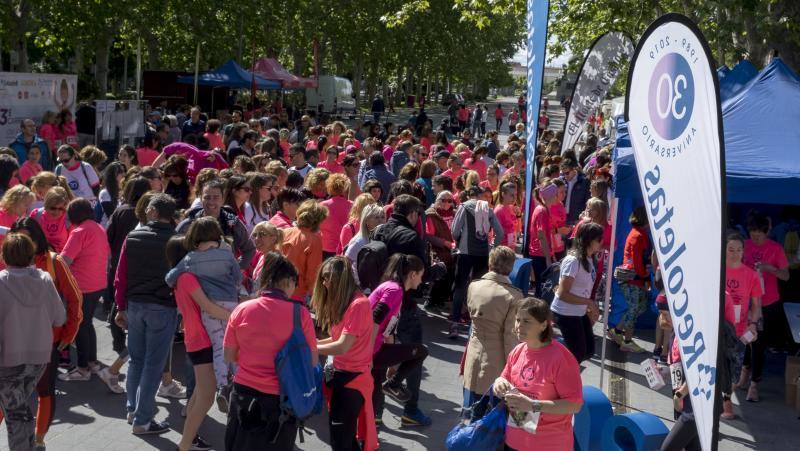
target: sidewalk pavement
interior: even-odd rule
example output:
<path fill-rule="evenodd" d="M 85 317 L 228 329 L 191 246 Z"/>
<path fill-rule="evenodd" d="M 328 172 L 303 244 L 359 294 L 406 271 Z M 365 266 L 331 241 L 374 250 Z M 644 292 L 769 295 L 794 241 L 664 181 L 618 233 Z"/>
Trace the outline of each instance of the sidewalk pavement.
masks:
<path fill-rule="evenodd" d="M 96 376 L 87 382 L 58 382 L 55 421 L 47 436 L 48 450 L 174 450 L 184 423 L 179 413 L 184 401 L 157 398 L 159 412 L 155 419 L 168 421 L 173 429 L 162 436 L 137 437 L 132 435 L 130 426 L 125 422 L 124 395 L 112 395 Z M 442 450 L 447 433 L 456 424 L 462 399 L 462 382 L 458 376 L 460 359 L 466 341 L 464 336 L 455 341 L 447 338 L 447 323 L 441 315 L 423 315 L 424 338 L 431 355 L 426 361 L 419 407 L 433 419 L 433 425 L 426 428 L 403 429 L 398 425 L 402 407 L 388 398 L 379 437 L 382 450 Z M 783 368 L 784 354 L 770 354 L 761 391 L 761 403 L 744 403 L 742 393 L 737 393 L 734 400 L 737 419 L 722 422 L 720 428 L 720 450 L 784 450 L 796 448 L 798 420 L 792 410 L 784 404 Z M 614 365 L 606 370 L 606 375 L 619 389 L 614 397 L 620 400 L 614 406 L 617 413 L 647 411 L 660 417 L 668 426 L 672 426 L 672 412 L 669 388 L 654 392 L 648 388 L 639 365 L 649 354 L 623 354 L 610 341 L 606 359 Z M 308 422 L 304 443 L 296 442 L 297 450 L 327 450 L 327 417 L 323 414 Z M 225 423 L 225 416 L 214 407 L 201 428 L 201 435 L 217 450 L 223 450 Z M 597 349 L 596 357 L 583 365 L 582 376 L 584 384 L 599 386 L 601 327 L 599 323 L 595 326 Z M 94 322 L 98 333 L 98 354 L 101 361 L 108 364 L 114 359 L 109 332 L 99 313 Z M 181 343 L 173 346 L 173 367 L 176 379 L 184 380 L 184 352 Z M 652 350 L 652 340 L 646 335 L 636 340 L 644 349 Z M 6 427 L 0 427 L 0 450 L 7 450 Z"/>

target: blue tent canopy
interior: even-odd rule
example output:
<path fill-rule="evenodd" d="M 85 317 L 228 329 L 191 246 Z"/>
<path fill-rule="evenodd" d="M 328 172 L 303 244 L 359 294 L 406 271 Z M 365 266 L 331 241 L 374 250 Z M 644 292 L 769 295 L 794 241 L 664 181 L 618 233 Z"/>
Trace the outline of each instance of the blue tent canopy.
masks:
<path fill-rule="evenodd" d="M 253 83 L 253 74 L 239 66 L 234 60 L 230 60 L 214 70 L 199 74 L 198 81 L 199 85 L 205 86 L 247 89 L 251 88 Z M 255 75 L 255 84 L 259 90 L 277 90 L 281 89 L 281 83 L 274 81 L 265 79 Z M 178 83 L 187 84 L 194 84 L 195 80 L 193 75 L 178 77 Z"/>
<path fill-rule="evenodd" d="M 728 201 L 736 203 L 800 204 L 800 152 L 800 78 L 778 58 L 774 58 L 764 69 L 733 97 L 728 98 L 722 97 L 722 108 L 726 158 Z M 617 120 L 617 146 L 614 156 L 616 169 L 615 180 L 615 191 L 618 197 L 641 197 L 627 126 L 620 116 Z M 725 80 L 731 77 L 732 71 L 725 76 Z"/>
<path fill-rule="evenodd" d="M 744 60 L 737 64 L 734 68 L 727 71 L 726 73 L 720 74 L 721 69 L 717 70 L 720 88 L 720 96 L 723 102 L 727 99 L 732 97 L 746 87 L 748 83 L 758 75 L 758 71 L 750 61 Z"/>

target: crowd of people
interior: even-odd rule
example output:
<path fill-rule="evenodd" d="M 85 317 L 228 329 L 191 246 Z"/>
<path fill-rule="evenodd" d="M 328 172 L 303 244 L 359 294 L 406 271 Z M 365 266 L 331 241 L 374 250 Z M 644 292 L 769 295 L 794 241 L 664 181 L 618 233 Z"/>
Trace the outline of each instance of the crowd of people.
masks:
<path fill-rule="evenodd" d="M 199 433 L 212 405 L 228 415 L 226 449 L 291 449 L 302 421 L 286 414 L 279 366 L 276 362 L 289 339 L 308 345 L 307 365 L 323 364 L 331 447 L 335 450 L 377 449 L 386 395 L 403 405 L 402 427 L 425 427 L 433 422 L 420 403 L 420 385 L 428 352 L 422 332 L 422 309 L 446 315 L 451 339 L 469 335 L 462 364 L 464 421 L 477 421 L 502 397 L 516 420 L 506 430 L 506 449 L 525 449 L 547 442 L 547 449 L 572 449 L 572 415 L 582 407 L 580 364 L 594 355 L 593 326 L 600 314 L 610 243 L 610 148 L 589 130 L 580 152 L 561 153 L 560 136 L 546 128 L 529 136 L 524 124 L 525 104 L 509 113 L 510 133 L 502 146 L 498 137 L 504 114 L 500 104 L 495 110 L 496 130 L 486 130 L 487 105 L 454 106 L 437 129 L 422 110 L 402 125 L 369 121 L 352 128 L 341 122 L 318 123 L 313 116 L 270 115 L 245 121 L 241 110 L 214 120 L 195 107 L 173 116 L 154 111 L 147 114 L 147 135 L 137 148 L 126 144 L 110 155 L 92 144 L 81 147 L 70 115 L 47 116 L 38 130 L 32 120 L 23 121 L 19 137 L 10 148 L 0 148 L 0 322 L 0 407 L 7 423 L 11 450 L 41 448 L 56 411 L 55 384 L 88 381 L 96 375 L 120 401 L 134 435 L 162 434 L 171 426 L 156 419 L 156 396 L 188 399 L 179 450 L 210 449 Z M 765 352 L 759 320 L 775 320 L 776 280 L 789 277 L 782 251 L 765 238 L 770 225 L 755 216 L 748 226 L 750 241 L 735 237 L 728 241 L 728 273 L 742 287 L 730 296 L 736 333 L 751 340 L 736 353 L 742 376 L 732 389 L 748 386 L 748 399 L 756 401 Z M 607 331 L 623 352 L 644 352 L 632 339 L 637 318 L 646 310 L 651 273 L 656 273 L 643 209 L 630 216 L 633 229 L 624 246 L 624 264 L 616 270 L 628 307 L 622 321 Z M 535 140 L 537 167 L 529 224 L 523 224 L 526 140 Z M 116 361 L 98 362 L 94 317 L 99 303 L 106 313 Z M 533 297 L 525 298 L 509 277 L 522 251 L 532 258 Z M 665 323 L 655 355 L 667 358 L 673 340 Z M 177 336 L 182 339 L 188 362 L 174 360 L 172 350 Z M 173 365 L 187 365 L 185 386 L 172 377 Z M 35 416 L 26 402 L 35 387 L 39 399 Z M 559 327 L 563 341 L 554 340 L 553 324 Z M 528 413 L 539 418 L 531 430 Z M 123 387 L 119 372 L 128 364 Z"/>

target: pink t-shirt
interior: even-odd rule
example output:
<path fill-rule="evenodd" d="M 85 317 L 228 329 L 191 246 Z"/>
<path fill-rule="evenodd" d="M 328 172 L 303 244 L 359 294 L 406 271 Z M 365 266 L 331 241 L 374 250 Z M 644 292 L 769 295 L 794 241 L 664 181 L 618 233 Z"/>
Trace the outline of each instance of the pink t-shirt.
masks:
<path fill-rule="evenodd" d="M 29 160 L 26 160 L 21 166 L 19 172 L 19 178 L 22 183 L 26 183 L 30 178 L 36 175 L 43 170 L 42 166 L 37 163 L 33 163 Z"/>
<path fill-rule="evenodd" d="M 106 276 L 108 259 L 110 254 L 110 249 L 104 229 L 96 222 L 92 220 L 85 220 L 79 225 L 73 228 L 62 251 L 61 255 L 71 260 L 70 268 L 82 292 L 87 293 L 95 292 L 107 288 Z"/>
<path fill-rule="evenodd" d="M 156 159 L 159 155 L 159 152 L 153 149 L 148 148 L 142 147 L 136 149 L 137 160 L 140 167 L 151 166 Z"/>
<path fill-rule="evenodd" d="M 42 228 L 44 232 L 48 242 L 58 254 L 62 252 L 69 237 L 69 231 L 66 224 L 67 214 L 63 212 L 58 219 L 52 219 L 42 207 L 32 211 L 29 217 L 36 219 Z"/>
<path fill-rule="evenodd" d="M 347 308 L 341 321 L 331 328 L 331 338 L 335 341 L 339 339 L 342 334 L 349 335 L 356 337 L 356 341 L 348 351 L 342 355 L 334 356 L 333 365 L 336 369 L 358 373 L 369 371 L 372 363 L 373 347 L 371 340 L 371 335 L 373 327 L 372 310 L 369 299 L 357 292 L 357 297 Z"/>
<path fill-rule="evenodd" d="M 542 205 L 537 205 L 531 217 L 530 228 L 530 240 L 529 251 L 530 255 L 544 257 L 544 251 L 543 246 L 539 238 L 539 232 L 542 231 L 550 246 L 551 255 L 553 252 L 552 246 L 553 240 L 553 228 L 551 224 L 549 209 Z"/>
<path fill-rule="evenodd" d="M 564 242 L 557 230 L 562 227 L 566 226 L 567 211 L 564 205 L 560 202 L 556 202 L 550 206 L 549 210 L 554 233 L 553 252 L 555 253 L 563 251 L 565 246 Z"/>
<path fill-rule="evenodd" d="M 232 311 L 224 337 L 224 348 L 238 348 L 238 370 L 233 381 L 264 393 L 276 395 L 280 393 L 279 381 L 275 371 L 274 358 L 288 339 L 293 329 L 293 301 L 288 300 L 283 293 L 265 291 L 261 297 L 241 303 Z M 307 309 L 301 308 L 301 326 L 312 353 L 317 353 L 316 339 L 313 322 Z"/>
<path fill-rule="evenodd" d="M 317 164 L 317 168 L 323 168 L 328 170 L 332 174 L 336 173 L 343 174 L 345 173 L 344 168 L 339 162 L 335 161 L 333 163 L 329 163 L 326 161 L 322 161 Z"/>
<path fill-rule="evenodd" d="M 452 169 L 449 169 L 445 171 L 440 175 L 450 178 L 454 183 L 456 179 L 456 178 L 465 172 L 462 168 L 457 171 L 453 171 Z"/>
<path fill-rule="evenodd" d="M 203 169 L 208 168 L 214 168 L 220 170 L 228 167 L 227 163 L 222 156 L 214 152 L 204 151 L 200 150 L 193 146 L 182 142 L 177 142 L 166 146 L 163 150 L 167 158 L 175 154 L 179 154 L 185 156 L 188 161 L 188 166 L 187 171 L 190 182 L 193 182 L 198 173 Z"/>
<path fill-rule="evenodd" d="M 360 228 L 360 221 L 355 219 L 345 224 L 342 228 L 340 233 L 339 240 L 339 246 L 337 249 L 337 254 L 342 254 L 344 250 L 351 240 L 358 232 Z"/>
<path fill-rule="evenodd" d="M 752 240 L 746 240 L 744 247 L 744 255 L 743 260 L 744 264 L 754 269 L 757 263 L 769 264 L 775 266 L 778 270 L 788 268 L 788 261 L 784 253 L 783 247 L 775 241 L 767 240 L 760 246 L 756 245 Z M 764 293 L 762 299 L 762 306 L 766 307 L 778 301 L 780 297 L 778 289 L 777 277 L 773 274 L 762 270 L 761 275 L 764 285 Z"/>
<path fill-rule="evenodd" d="M 381 301 L 389 307 L 389 312 L 379 326 L 374 345 L 373 353 L 377 353 L 384 341 L 384 333 L 393 317 L 397 316 L 401 308 L 403 299 L 403 288 L 397 282 L 391 281 L 386 281 L 378 286 L 369 296 L 370 305 L 372 310 Z"/>
<path fill-rule="evenodd" d="M 48 147 L 50 152 L 55 153 L 62 142 L 60 140 L 58 136 L 58 130 L 56 125 L 46 123 L 41 126 L 39 132 L 39 137 L 47 142 Z"/>
<path fill-rule="evenodd" d="M 187 352 L 193 352 L 212 347 L 210 339 L 202 322 L 201 315 L 201 309 L 191 296 L 192 293 L 201 287 L 198 280 L 194 274 L 187 272 L 182 274 L 178 277 L 174 292 L 177 306 L 183 318 L 184 336 L 184 342 Z"/>
<path fill-rule="evenodd" d="M 211 133 L 207 132 L 203 135 L 209 142 L 209 149 L 224 149 L 224 145 L 222 136 L 218 133 Z"/>
<path fill-rule="evenodd" d="M 0 226 L 10 228 L 13 224 L 18 218 L 19 216 L 8 211 L 4 209 L 0 209 Z"/>
<path fill-rule="evenodd" d="M 473 163 L 471 159 L 466 160 L 464 167 L 477 172 L 482 180 L 486 178 L 487 166 L 485 162 L 481 159 L 480 159 Z"/>
<path fill-rule="evenodd" d="M 527 343 L 521 343 L 514 348 L 509 355 L 501 376 L 508 381 L 523 394 L 534 399 L 551 401 L 561 399 L 576 403 L 582 403 L 582 382 L 578 363 L 568 349 L 557 341 L 552 341 L 550 345 L 537 349 L 529 349 Z M 572 415 L 565 415 L 541 413 L 535 435 L 516 427 L 507 427 L 505 443 L 516 450 L 531 450 L 535 449 L 572 451 L 573 447 Z"/>
<path fill-rule="evenodd" d="M 516 235 L 515 230 L 516 220 L 517 220 L 513 205 L 498 205 L 494 210 L 495 215 L 500 223 L 503 229 L 505 235 L 502 244 L 511 248 L 514 249 L 516 244 L 515 239 Z"/>
<path fill-rule="evenodd" d="M 382 152 L 385 162 L 390 162 L 392 154 L 394 153 L 394 148 L 390 146 L 387 145 L 383 147 Z"/>
<path fill-rule="evenodd" d="M 277 211 L 268 221 L 270 223 L 281 229 L 287 229 L 293 227 L 292 221 L 285 213 L 281 211 Z"/>
<path fill-rule="evenodd" d="M 341 196 L 336 196 L 321 202 L 319 204 L 328 208 L 328 215 L 320 226 L 320 231 L 323 244 L 323 251 L 328 252 L 335 253 L 339 245 L 342 228 L 348 221 L 348 217 L 352 206 L 352 202 Z"/>
<path fill-rule="evenodd" d="M 726 267 L 726 293 L 729 295 L 731 303 L 730 308 L 730 321 L 735 327 L 737 336 L 741 336 L 746 331 L 748 322 L 748 316 L 750 308 L 750 303 L 752 298 L 760 298 L 763 294 L 761 288 L 760 280 L 756 271 L 743 264 L 737 268 Z M 728 307 L 726 304 L 726 318 L 728 314 Z M 738 319 L 736 314 L 738 309 Z"/>

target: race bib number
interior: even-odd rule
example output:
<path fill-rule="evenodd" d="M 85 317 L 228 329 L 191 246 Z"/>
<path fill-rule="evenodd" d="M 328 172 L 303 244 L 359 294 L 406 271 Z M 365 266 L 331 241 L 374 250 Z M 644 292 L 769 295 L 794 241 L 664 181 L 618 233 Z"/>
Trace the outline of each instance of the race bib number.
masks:
<path fill-rule="evenodd" d="M 683 369 L 681 362 L 677 362 L 670 365 L 670 372 L 671 382 L 673 390 L 678 390 L 683 383 L 684 383 L 685 377 Z"/>

